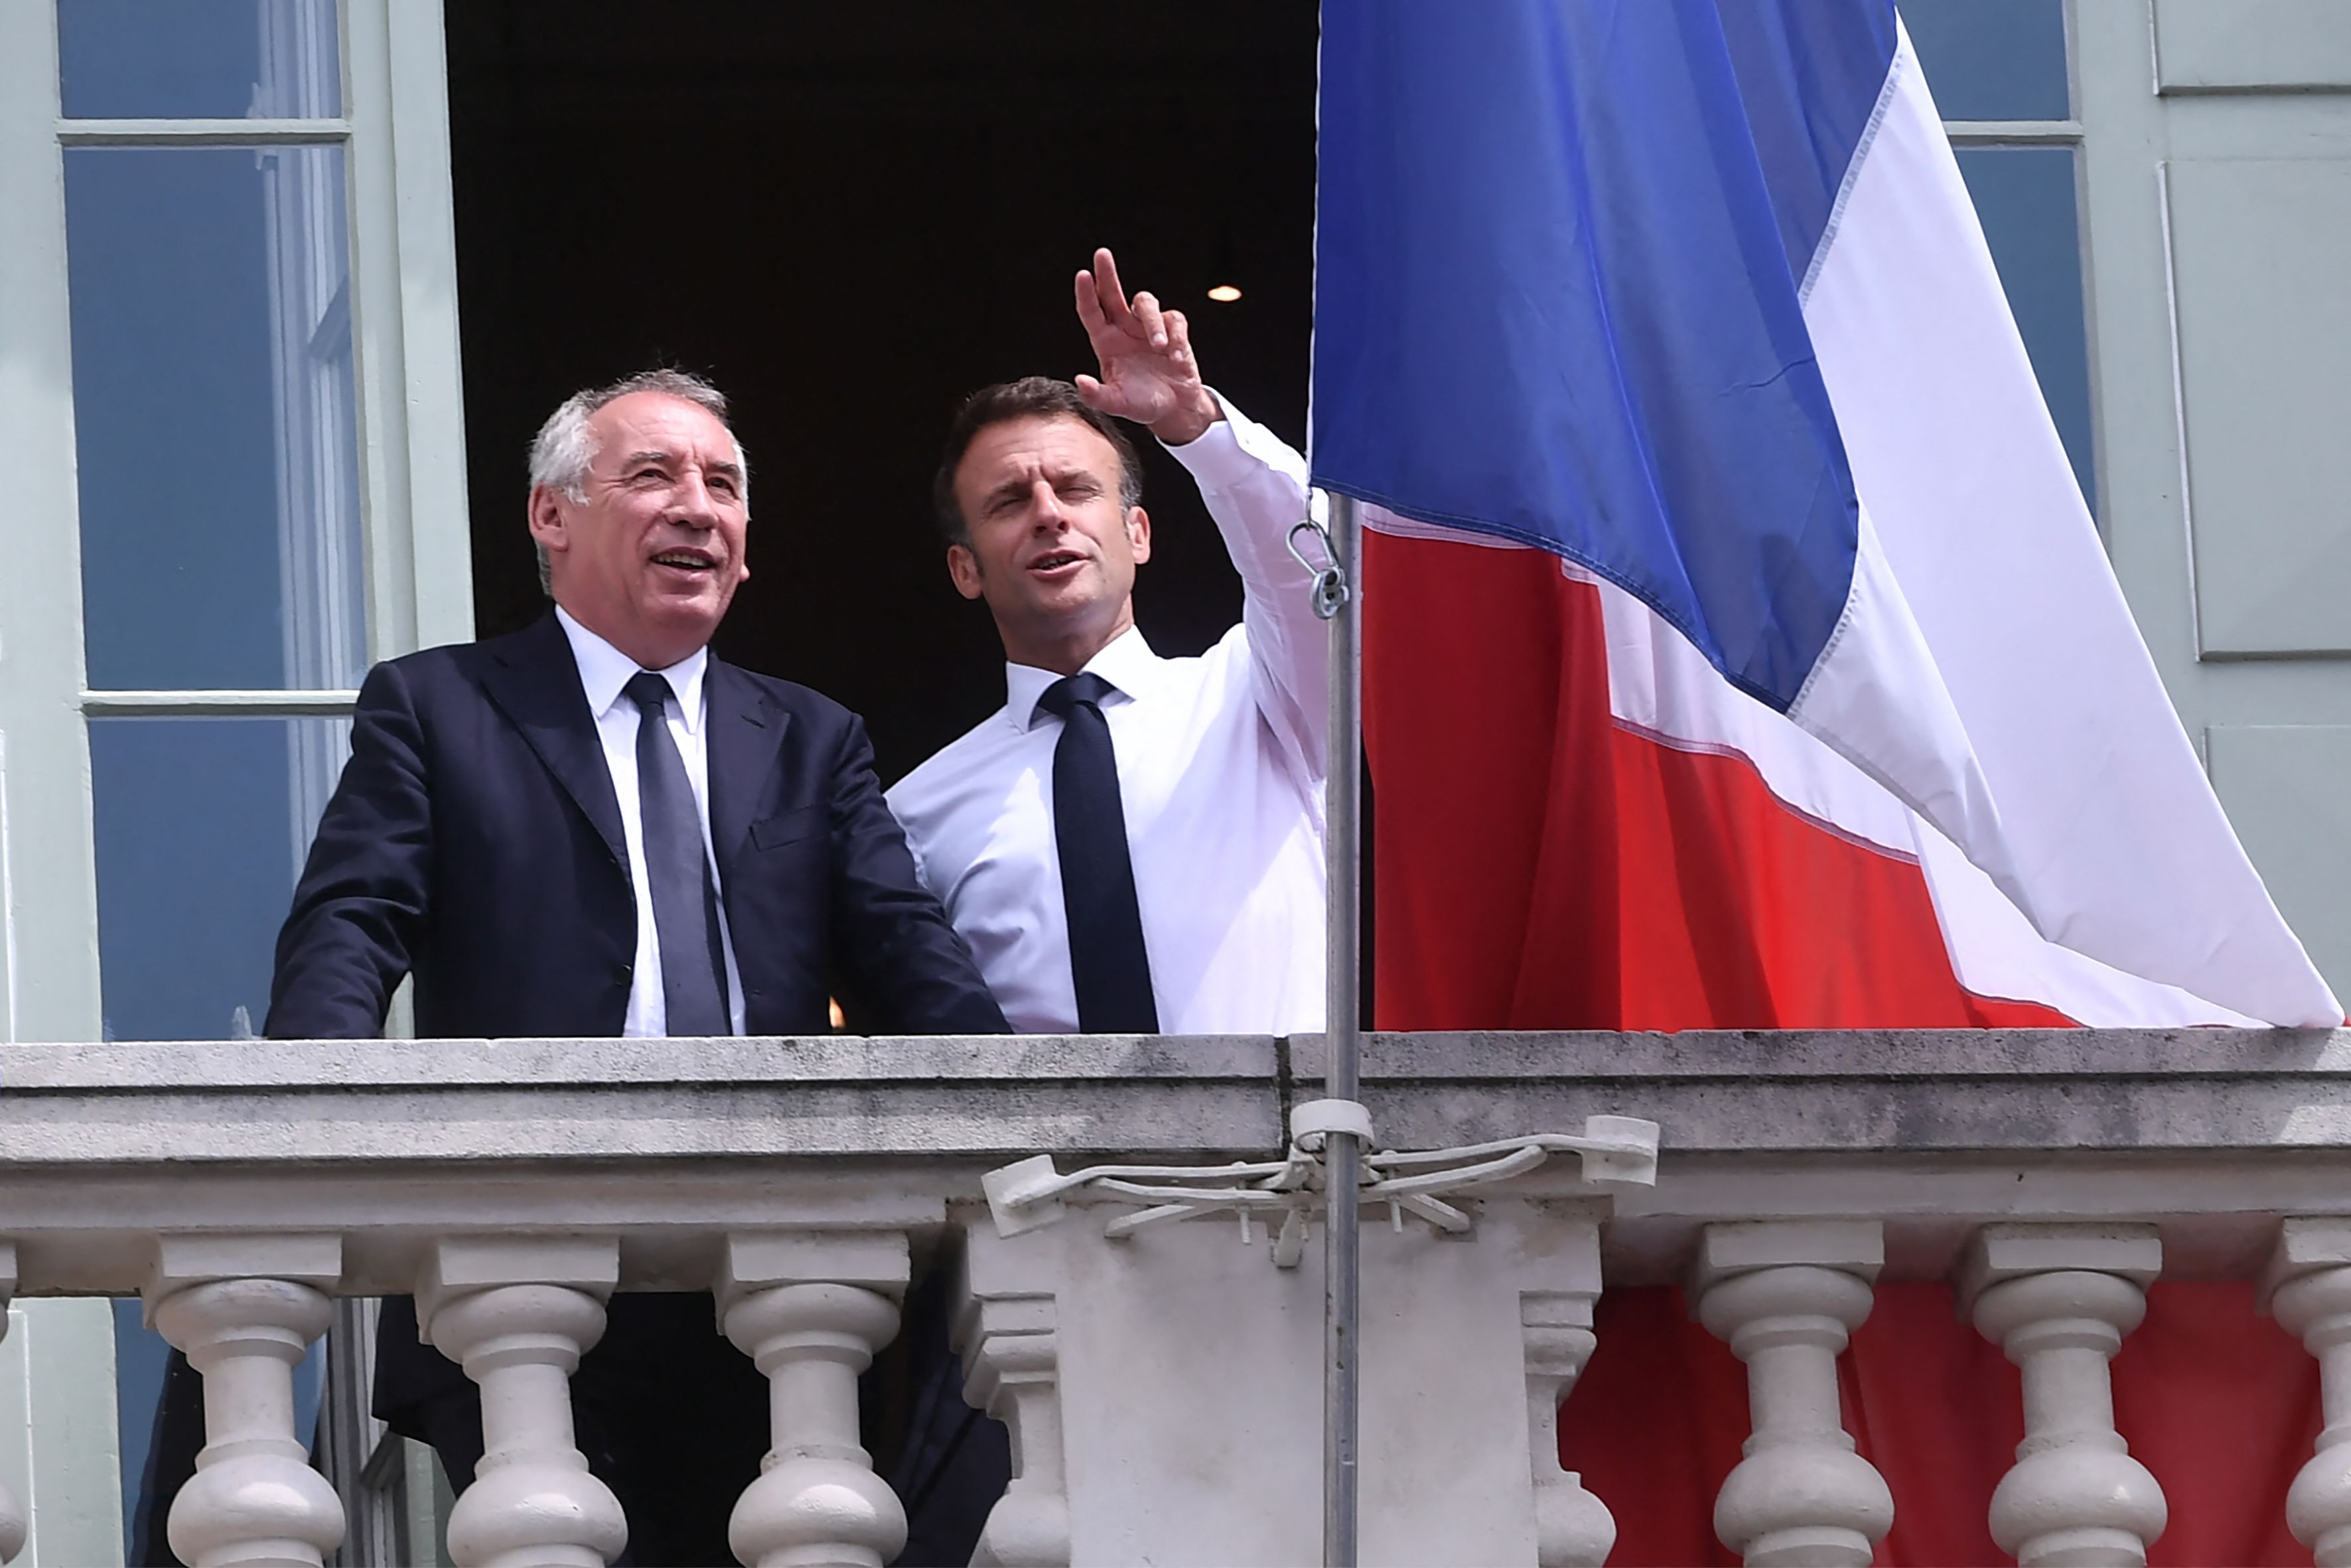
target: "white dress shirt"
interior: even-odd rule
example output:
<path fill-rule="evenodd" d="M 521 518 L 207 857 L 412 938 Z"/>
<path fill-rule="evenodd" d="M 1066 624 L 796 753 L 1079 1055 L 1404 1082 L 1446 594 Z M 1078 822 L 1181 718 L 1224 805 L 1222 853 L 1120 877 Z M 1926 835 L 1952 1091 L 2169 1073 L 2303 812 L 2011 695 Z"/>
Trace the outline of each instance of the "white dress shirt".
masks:
<path fill-rule="evenodd" d="M 1102 703 L 1113 747 L 1158 1021 L 1168 1033 L 1282 1033 L 1320 1031 L 1325 1017 L 1326 886 L 1322 794 L 1327 753 L 1328 631 L 1309 606 L 1310 576 L 1287 550 L 1287 530 L 1308 515 L 1305 465 L 1293 450 L 1226 404 L 1227 419 L 1174 453 L 1193 475 L 1245 585 L 1244 619 L 1201 658 L 1162 659 L 1131 629 L 1085 665 L 1117 689 Z M 1079 1026 L 1051 809 L 1052 761 L 1062 722 L 1037 706 L 1056 673 L 1008 664 L 1007 706 L 911 772 L 887 793 L 926 884 L 941 900 L 1013 1028 L 1025 1032 L 1075 1032 Z"/>
<path fill-rule="evenodd" d="M 645 862 L 636 754 L 640 711 L 623 689 L 642 667 L 559 607 L 556 613 L 570 644 L 620 807 L 636 913 L 636 937 L 632 984 L 622 1033 L 627 1037 L 660 1037 L 668 1033 L 659 943 Z M 705 679 L 708 660 L 706 647 L 661 672 L 677 700 L 665 706 L 665 715 L 696 802 L 705 849 L 716 889 L 717 874 L 709 826 Z M 718 914 L 733 1034 L 746 1032 L 743 988 L 722 902 Z"/>

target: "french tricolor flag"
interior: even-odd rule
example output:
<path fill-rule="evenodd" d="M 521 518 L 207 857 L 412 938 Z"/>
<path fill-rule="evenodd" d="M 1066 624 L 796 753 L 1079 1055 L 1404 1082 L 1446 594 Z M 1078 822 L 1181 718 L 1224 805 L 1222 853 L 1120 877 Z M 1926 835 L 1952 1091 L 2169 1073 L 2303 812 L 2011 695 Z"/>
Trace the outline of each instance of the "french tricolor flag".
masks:
<path fill-rule="evenodd" d="M 1928 89 L 1890 0 L 1348 0 L 1323 7 L 1311 461 L 1315 484 L 1365 502 L 1366 725 L 1374 788 L 1380 1027 L 1818 1027 L 2000 1023 L 2340 1025 L 2345 1013 L 2273 904 L 2224 817 L 2133 622 L 2043 401 Z"/>

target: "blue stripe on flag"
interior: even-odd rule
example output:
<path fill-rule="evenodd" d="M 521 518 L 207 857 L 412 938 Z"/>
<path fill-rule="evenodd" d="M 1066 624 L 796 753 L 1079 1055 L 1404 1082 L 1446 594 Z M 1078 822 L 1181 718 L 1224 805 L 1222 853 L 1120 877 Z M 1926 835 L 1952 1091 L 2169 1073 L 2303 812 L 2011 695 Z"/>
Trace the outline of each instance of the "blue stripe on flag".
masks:
<path fill-rule="evenodd" d="M 1330 0 L 1323 11 L 1313 392 L 1314 482 L 1411 516 L 1550 549 L 1622 585 L 1677 626 L 1734 685 L 1782 710 L 1793 701 L 1842 612 L 1851 579 L 1859 525 L 1851 476 L 1796 292 L 1884 85 L 1895 38 L 1892 0 Z"/>

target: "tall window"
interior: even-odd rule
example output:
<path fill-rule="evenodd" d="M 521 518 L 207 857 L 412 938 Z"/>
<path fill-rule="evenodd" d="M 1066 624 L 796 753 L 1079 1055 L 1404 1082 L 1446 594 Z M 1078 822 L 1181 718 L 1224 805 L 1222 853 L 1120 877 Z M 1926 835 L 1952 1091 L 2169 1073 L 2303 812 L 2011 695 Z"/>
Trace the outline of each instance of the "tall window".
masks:
<path fill-rule="evenodd" d="M 105 1035 L 113 1039 L 210 1039 L 252 1032 L 266 1011 L 271 937 L 345 747 L 349 720 L 320 714 L 348 702 L 366 663 L 360 502 L 357 478 L 346 152 L 337 20 L 331 0 L 246 0 L 246 4 L 159 7 L 135 0 L 60 0 L 58 40 L 84 625 Z"/>
<path fill-rule="evenodd" d="M 346 756 L 354 691 L 371 659 L 471 634 L 439 5 L 397 0 L 10 0 L 0 16 L 0 413 L 19 476 L 0 517 L 0 549 L 20 568 L 0 590 L 0 1034 L 17 1039 L 218 1040 L 258 1032 L 266 1015 L 274 936 L 315 824 Z M 149 1463 L 163 1348 L 125 1301 L 115 1313 L 120 1497 L 133 1508 Z M 113 1500 L 36 1489 L 36 1561 L 101 1562 L 82 1525 Z M 56 1361 L 29 1347 L 30 1375 L 103 1388 L 107 1365 L 68 1364 L 62 1333 Z"/>

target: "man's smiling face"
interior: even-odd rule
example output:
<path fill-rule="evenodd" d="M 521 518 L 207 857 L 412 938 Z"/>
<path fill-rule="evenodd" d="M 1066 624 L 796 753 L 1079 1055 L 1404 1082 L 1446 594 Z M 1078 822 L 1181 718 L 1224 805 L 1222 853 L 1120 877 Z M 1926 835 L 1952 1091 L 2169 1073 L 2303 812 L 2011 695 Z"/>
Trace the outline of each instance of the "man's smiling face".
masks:
<path fill-rule="evenodd" d="M 1131 597 L 1137 565 L 1150 558 L 1149 521 L 1142 508 L 1121 503 L 1121 458 L 1111 443 L 1077 417 L 1030 414 L 986 427 L 975 436 L 956 471 L 954 490 L 970 540 L 948 549 L 950 574 L 966 598 L 985 598 L 1012 660 L 1039 667 L 1074 670 L 1133 622 Z"/>
<path fill-rule="evenodd" d="M 530 531 L 549 556 L 552 597 L 578 621 L 647 668 L 664 668 L 706 645 L 747 572 L 746 477 L 736 442 L 725 423 L 704 407 L 664 392 L 643 391 L 614 399 L 590 417 L 593 450 L 581 500 L 543 486 L 530 497 Z"/>

